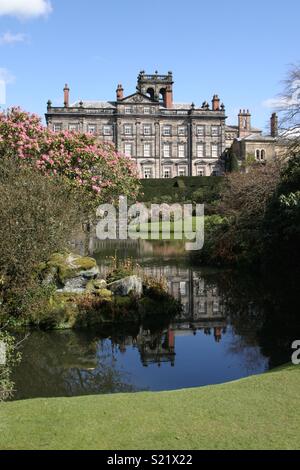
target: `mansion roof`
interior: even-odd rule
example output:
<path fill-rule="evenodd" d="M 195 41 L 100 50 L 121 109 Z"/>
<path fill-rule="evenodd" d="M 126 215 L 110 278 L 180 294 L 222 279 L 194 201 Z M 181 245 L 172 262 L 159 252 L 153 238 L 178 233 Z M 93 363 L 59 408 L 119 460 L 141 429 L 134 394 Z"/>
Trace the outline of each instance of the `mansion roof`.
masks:
<path fill-rule="evenodd" d="M 78 108 L 83 107 L 81 108 L 96 109 L 106 109 L 108 108 L 113 109 L 116 107 L 116 103 L 115 102 L 103 101 L 79 101 L 81 102 L 76 102 L 70 105 L 71 108 Z"/>
<path fill-rule="evenodd" d="M 265 142 L 273 142 L 277 140 L 276 138 L 269 135 L 263 135 L 259 133 L 254 133 L 244 137 L 236 139 L 239 141 L 247 141 L 252 142 L 250 141 L 256 142 L 256 141 L 260 142 L 264 141 Z"/>
<path fill-rule="evenodd" d="M 70 108 L 98 109 L 116 109 L 119 103 L 112 101 L 96 101 L 87 100 L 83 101 L 77 101 L 71 104 L 70 103 Z M 172 110 L 191 110 L 193 107 L 192 103 L 178 103 L 174 102 Z M 126 97 L 120 104 L 126 104 L 126 103 L 130 104 Z M 159 104 L 159 109 L 167 109 L 161 104 Z M 203 108 L 194 106 L 196 107 L 193 109 L 203 110 Z M 146 104 L 147 103 L 143 100 L 139 102 L 142 104 Z M 137 94 L 131 96 L 143 95 Z M 151 103 L 151 100 L 148 101 Z M 157 104 L 155 101 L 154 104 Z"/>

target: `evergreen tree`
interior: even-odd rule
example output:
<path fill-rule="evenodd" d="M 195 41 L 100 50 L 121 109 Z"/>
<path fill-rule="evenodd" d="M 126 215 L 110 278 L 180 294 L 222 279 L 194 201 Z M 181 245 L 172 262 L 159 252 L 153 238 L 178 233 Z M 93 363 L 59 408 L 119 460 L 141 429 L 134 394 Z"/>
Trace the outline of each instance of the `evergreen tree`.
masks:
<path fill-rule="evenodd" d="M 240 171 L 239 170 L 239 165 L 237 157 L 235 153 L 231 151 L 230 153 L 229 166 L 229 170 L 231 173 Z"/>

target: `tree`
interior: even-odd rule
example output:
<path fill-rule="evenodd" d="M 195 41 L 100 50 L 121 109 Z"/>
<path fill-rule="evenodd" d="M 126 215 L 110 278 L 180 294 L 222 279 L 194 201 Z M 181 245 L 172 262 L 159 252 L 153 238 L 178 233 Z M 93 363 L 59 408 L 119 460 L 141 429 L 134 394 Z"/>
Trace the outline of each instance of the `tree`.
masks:
<path fill-rule="evenodd" d="M 239 170 L 239 165 L 237 157 L 235 153 L 231 151 L 229 165 L 231 174 L 232 173 L 240 171 Z"/>
<path fill-rule="evenodd" d="M 239 170 L 239 163 L 236 155 L 233 151 L 231 147 L 227 152 L 225 158 L 225 168 L 226 172 L 231 173 L 240 171 Z"/>
<path fill-rule="evenodd" d="M 278 100 L 275 100 L 275 107 L 280 117 L 280 137 L 287 150 L 287 154 L 295 153 L 293 154 L 299 153 L 300 149 L 300 64 L 293 64 L 287 74 L 286 78 L 283 82 L 284 87 L 283 91 L 280 95 Z"/>
<path fill-rule="evenodd" d="M 266 248 L 269 257 L 282 264 L 287 264 L 291 267 L 293 266 L 298 267 L 300 262 L 299 255 L 300 231 L 300 155 L 292 155 L 284 167 L 281 176 L 280 182 L 267 210 L 264 222 L 264 228 L 266 244 Z M 293 253 L 292 257 L 289 255 Z"/>
<path fill-rule="evenodd" d="M 248 172 L 244 174 L 240 173 L 233 173 L 227 176 L 219 208 L 222 214 L 226 216 L 228 220 L 227 224 L 222 226 L 218 233 L 214 235 L 213 257 L 220 259 L 225 262 L 235 263 L 241 261 L 252 262 L 256 262 L 263 250 L 263 246 L 264 238 L 262 229 L 266 212 L 280 179 L 281 162 L 276 161 L 264 166 L 256 166 L 250 167 Z"/>
<path fill-rule="evenodd" d="M 21 358 L 20 354 L 17 350 L 19 346 L 16 342 L 14 338 L 7 332 L 0 329 L 0 346 L 2 354 L 4 353 L 5 359 L 4 363 L 0 362 L 0 402 L 11 398 L 13 394 L 14 384 L 11 378 L 12 368 L 14 366 L 19 362 Z"/>
<path fill-rule="evenodd" d="M 25 112 L 18 108 L 13 108 L 5 113 L 0 113 L 0 156 L 6 155 L 23 163 L 35 167 L 44 174 L 63 177 L 71 188 L 81 193 L 82 201 L 92 210 L 102 202 L 111 202 L 121 195 L 134 197 L 138 194 L 139 186 L 135 163 L 128 157 L 115 151 L 114 144 L 107 142 L 98 142 L 95 136 L 74 132 L 67 131 L 55 133 L 42 126 L 41 122 L 39 117 Z"/>
<path fill-rule="evenodd" d="M 63 178 L 43 174 L 35 168 L 18 164 L 15 160 L 3 156 L 0 160 L 0 228 L 0 293 L 2 309 L 7 309 L 17 315 L 25 310 L 27 301 L 38 308 L 38 299 L 41 295 L 39 284 L 36 274 L 39 264 L 47 261 L 53 253 L 66 248 L 73 231 L 80 226 L 82 219 L 79 202 L 75 195 Z"/>

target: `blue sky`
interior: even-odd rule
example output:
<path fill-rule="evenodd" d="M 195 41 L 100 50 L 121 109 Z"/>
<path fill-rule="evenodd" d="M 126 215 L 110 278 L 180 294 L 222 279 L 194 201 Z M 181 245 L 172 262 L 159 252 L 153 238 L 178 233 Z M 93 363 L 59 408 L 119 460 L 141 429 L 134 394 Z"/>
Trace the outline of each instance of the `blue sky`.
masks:
<path fill-rule="evenodd" d="M 0 78 L 7 80 L 7 106 L 18 105 L 43 116 L 49 97 L 56 106 L 63 101 L 63 85 L 68 82 L 71 89 L 71 100 L 86 99 L 113 100 L 115 96 L 116 84 L 122 82 L 126 95 L 135 92 L 137 74 L 143 69 L 149 73 L 158 70 L 161 74 L 173 70 L 175 82 L 174 92 L 176 101 L 200 104 L 205 100 L 211 100 L 213 94 L 218 93 L 226 106 L 229 122 L 234 123 L 239 108 L 249 108 L 253 115 L 253 125 L 265 128 L 272 110 L 266 106 L 265 101 L 277 95 L 282 87 L 280 81 L 284 78 L 290 64 L 299 61 L 300 30 L 299 26 L 300 10 L 300 0 L 254 0 L 244 3 L 240 0 L 216 0 L 212 1 L 190 0 L 157 0 L 147 1 L 138 0 L 0 0 Z"/>

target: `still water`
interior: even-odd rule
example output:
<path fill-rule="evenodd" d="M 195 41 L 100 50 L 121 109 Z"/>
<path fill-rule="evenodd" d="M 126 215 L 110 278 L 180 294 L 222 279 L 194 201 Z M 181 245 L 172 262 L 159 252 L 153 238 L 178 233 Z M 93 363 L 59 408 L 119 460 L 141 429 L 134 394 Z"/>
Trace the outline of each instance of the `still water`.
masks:
<path fill-rule="evenodd" d="M 273 279 L 271 274 L 261 278 L 242 275 L 237 272 L 199 268 L 181 243 L 133 241 L 119 242 L 102 242 L 91 239 L 87 246 L 84 242 L 77 242 L 73 248 L 83 254 L 87 251 L 97 259 L 104 276 L 111 263 L 110 257 L 135 259 L 146 273 L 153 276 L 163 276 L 167 279 L 170 292 L 183 303 L 183 313 L 169 322 L 164 319 L 151 324 L 107 325 L 96 330 L 33 332 L 23 345 L 21 363 L 13 372 L 16 391 L 14 399 L 79 395 L 105 393 L 170 390 L 220 383 L 263 372 L 290 360 L 292 342 L 300 336 L 299 308 L 297 289 L 297 281 L 286 277 Z"/>

